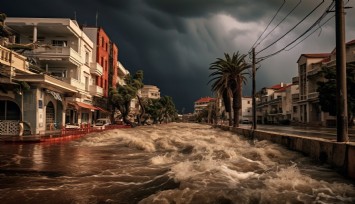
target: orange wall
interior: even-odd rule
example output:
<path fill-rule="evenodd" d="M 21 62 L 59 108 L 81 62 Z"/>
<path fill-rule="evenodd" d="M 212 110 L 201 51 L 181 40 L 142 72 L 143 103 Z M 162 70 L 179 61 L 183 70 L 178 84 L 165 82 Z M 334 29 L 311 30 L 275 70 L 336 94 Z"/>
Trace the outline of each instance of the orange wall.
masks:
<path fill-rule="evenodd" d="M 100 77 L 99 78 L 98 85 L 103 88 L 104 93 L 104 97 L 107 97 L 108 95 L 108 70 L 109 50 L 109 38 L 102 28 L 99 28 L 97 34 L 97 61 L 103 68 L 103 75 Z"/>

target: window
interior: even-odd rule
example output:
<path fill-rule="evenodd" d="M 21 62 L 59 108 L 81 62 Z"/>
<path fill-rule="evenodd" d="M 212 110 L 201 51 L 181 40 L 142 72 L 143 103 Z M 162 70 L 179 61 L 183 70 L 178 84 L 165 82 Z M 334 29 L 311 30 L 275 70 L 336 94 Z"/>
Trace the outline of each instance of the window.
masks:
<path fill-rule="evenodd" d="M 87 50 L 85 53 L 85 63 L 88 67 L 89 65 L 89 53 Z"/>
<path fill-rule="evenodd" d="M 85 76 L 85 90 L 88 91 L 89 89 L 89 78 Z"/>
<path fill-rule="evenodd" d="M 105 41 L 104 43 L 104 38 L 102 36 L 101 41 L 101 46 L 104 47 Z"/>
<path fill-rule="evenodd" d="M 65 47 L 67 47 L 67 41 L 63 40 L 52 40 L 52 46 Z"/>
<path fill-rule="evenodd" d="M 248 99 L 247 104 L 250 104 L 250 101 Z"/>

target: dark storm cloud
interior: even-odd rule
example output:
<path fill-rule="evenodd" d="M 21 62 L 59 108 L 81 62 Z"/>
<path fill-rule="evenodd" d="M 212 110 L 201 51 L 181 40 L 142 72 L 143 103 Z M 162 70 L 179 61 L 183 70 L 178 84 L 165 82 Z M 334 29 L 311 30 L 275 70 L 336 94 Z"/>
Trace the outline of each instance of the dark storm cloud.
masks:
<path fill-rule="evenodd" d="M 49 17 L 76 18 L 80 24 L 95 25 L 97 11 L 98 13 L 98 25 L 104 28 L 110 37 L 119 47 L 119 59 L 128 70 L 132 73 L 140 69 L 144 70 L 144 83 L 158 85 L 163 95 L 168 95 L 173 97 L 179 111 L 184 107 L 188 111 L 192 111 L 194 101 L 203 96 L 211 95 L 210 89 L 207 85 L 209 72 L 208 67 L 217 57 L 223 57 L 224 52 L 232 53 L 238 51 L 242 53 L 247 53 L 252 45 L 280 6 L 285 1 L 281 0 L 253 0 L 125 0 L 95 0 L 91 1 L 77 0 L 33 0 L 29 1 L 19 0 L 15 2 L 11 1 L 5 1 L 1 3 L 1 11 L 6 13 L 10 16 L 29 17 Z M 281 82 L 290 82 L 292 77 L 297 74 L 297 67 L 296 62 L 300 54 L 311 52 L 330 52 L 334 47 L 334 22 L 331 22 L 309 39 L 291 51 L 285 52 L 262 63 L 258 75 L 257 88 Z M 298 22 L 318 4 L 323 1 L 302 1 L 301 5 L 260 45 L 259 49 L 272 42 Z M 294 30 L 283 40 L 277 43 L 263 54 L 267 54 L 276 50 L 302 33 L 306 27 L 310 25 L 332 0 L 327 0 L 311 17 L 306 19 L 299 28 Z M 270 28 L 274 26 L 291 10 L 298 0 L 288 0 Z M 347 16 L 347 22 L 349 33 L 354 33 L 354 26 L 350 19 L 354 18 L 354 10 L 349 10 Z M 244 88 L 244 95 L 250 95 L 250 84 Z M 350 1 L 347 6 L 354 6 L 354 2 Z M 354 34 L 351 35 L 349 40 L 355 38 Z"/>

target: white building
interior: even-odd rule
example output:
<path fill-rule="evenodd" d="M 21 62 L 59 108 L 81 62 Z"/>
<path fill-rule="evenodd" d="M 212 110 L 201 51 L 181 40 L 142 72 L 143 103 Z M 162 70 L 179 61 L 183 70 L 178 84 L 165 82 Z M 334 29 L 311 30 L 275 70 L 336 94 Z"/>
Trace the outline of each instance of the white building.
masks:
<path fill-rule="evenodd" d="M 298 94 L 298 85 L 294 84 L 289 84 L 282 83 L 269 87 L 265 87 L 258 92 L 259 99 L 257 102 L 257 119 L 258 123 L 267 124 L 277 124 L 282 123 L 286 121 L 291 121 L 292 119 L 293 108 L 292 97 L 294 94 Z"/>
<path fill-rule="evenodd" d="M 242 106 L 241 110 L 239 114 L 240 114 L 240 118 L 241 120 L 245 120 L 252 121 L 252 97 L 248 97 L 244 96 L 246 97 L 242 97 Z"/>
<path fill-rule="evenodd" d="M 99 67 L 93 58 L 93 43 L 80 28 L 76 21 L 68 19 L 44 18 L 6 18 L 6 25 L 13 31 L 16 36 L 16 42 L 22 44 L 35 43 L 46 46 L 35 46 L 33 50 L 24 51 L 24 55 L 34 60 L 44 71 L 38 71 L 33 74 L 22 74 L 16 76 L 16 80 L 27 82 L 31 88 L 26 94 L 24 102 L 24 120 L 30 123 L 33 133 L 40 134 L 44 131 L 62 127 L 66 124 L 73 124 L 92 123 L 93 111 L 98 109 L 92 105 L 92 95 L 102 96 L 102 89 L 93 89 L 93 85 L 92 75 L 98 75 L 102 74 L 102 68 Z"/>
<path fill-rule="evenodd" d="M 157 86 L 151 85 L 144 85 L 144 86 L 141 90 L 141 96 L 142 98 L 159 99 L 160 97 L 160 90 Z"/>

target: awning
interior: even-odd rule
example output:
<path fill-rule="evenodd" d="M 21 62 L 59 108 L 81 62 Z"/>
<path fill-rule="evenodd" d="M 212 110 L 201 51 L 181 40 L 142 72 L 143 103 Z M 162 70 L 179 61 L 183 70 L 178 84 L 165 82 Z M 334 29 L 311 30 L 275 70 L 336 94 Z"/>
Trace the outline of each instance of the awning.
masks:
<path fill-rule="evenodd" d="M 59 93 L 52 91 L 47 89 L 46 92 L 47 93 L 51 94 L 56 100 L 62 101 L 62 99 Z"/>
<path fill-rule="evenodd" d="M 99 107 L 95 107 L 96 109 L 102 112 L 104 112 L 108 113 L 109 111 Z"/>
<path fill-rule="evenodd" d="M 92 111 L 93 111 L 98 109 L 94 106 L 90 104 L 80 102 L 76 102 L 77 105 L 82 108 L 89 109 Z"/>

